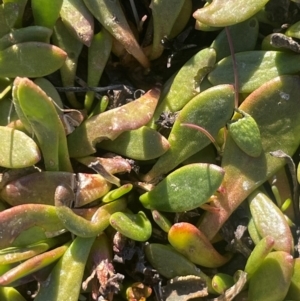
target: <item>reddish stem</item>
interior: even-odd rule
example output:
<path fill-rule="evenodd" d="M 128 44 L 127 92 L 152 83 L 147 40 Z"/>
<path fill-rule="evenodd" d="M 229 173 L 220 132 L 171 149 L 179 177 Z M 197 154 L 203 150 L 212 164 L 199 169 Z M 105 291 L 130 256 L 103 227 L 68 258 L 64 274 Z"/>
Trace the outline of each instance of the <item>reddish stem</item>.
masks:
<path fill-rule="evenodd" d="M 186 123 L 181 123 L 181 126 L 184 126 L 190 128 L 195 129 L 201 132 L 205 135 L 206 135 L 208 139 L 212 142 L 217 150 L 218 154 L 220 155 L 222 152 L 221 148 L 219 146 L 216 142 L 215 138 L 205 129 L 204 128 L 194 124 Z"/>
<path fill-rule="evenodd" d="M 235 56 L 233 42 L 231 36 L 230 31 L 228 27 L 225 27 L 225 29 L 229 46 L 233 64 L 234 77 L 235 95 L 235 108 L 238 108 L 239 104 L 239 82 L 238 75 L 237 64 Z"/>

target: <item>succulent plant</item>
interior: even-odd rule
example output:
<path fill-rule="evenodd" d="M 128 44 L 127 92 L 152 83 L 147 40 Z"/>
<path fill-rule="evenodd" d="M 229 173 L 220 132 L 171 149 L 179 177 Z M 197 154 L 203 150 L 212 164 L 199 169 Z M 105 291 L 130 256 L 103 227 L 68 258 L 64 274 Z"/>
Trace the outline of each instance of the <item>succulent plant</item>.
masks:
<path fill-rule="evenodd" d="M 97 0 L 3 0 L 0 4 L 0 295 L 0 301 L 158 300 L 234 300 L 275 301 L 300 300 L 299 228 L 300 224 L 299 192 L 300 174 L 299 160 L 300 132 L 299 92 L 300 88 L 300 46 L 297 41 L 300 36 L 300 7 L 297 1 L 254 0 L 243 2 L 236 0 L 220 1 L 181 0 L 176 1 L 150 0 L 141 1 Z"/>

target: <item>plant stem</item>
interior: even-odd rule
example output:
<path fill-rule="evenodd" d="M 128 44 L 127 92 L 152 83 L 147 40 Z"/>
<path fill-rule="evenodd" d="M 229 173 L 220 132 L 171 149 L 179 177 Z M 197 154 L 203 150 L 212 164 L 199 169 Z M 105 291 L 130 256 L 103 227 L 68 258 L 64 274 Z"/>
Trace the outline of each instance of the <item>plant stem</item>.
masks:
<path fill-rule="evenodd" d="M 239 104 L 239 94 L 238 96 L 239 90 L 239 82 L 238 75 L 237 64 L 235 56 L 233 42 L 231 36 L 230 31 L 228 27 L 225 27 L 225 29 L 229 46 L 231 54 L 233 65 L 234 77 L 235 95 L 235 108 L 238 108 Z"/>

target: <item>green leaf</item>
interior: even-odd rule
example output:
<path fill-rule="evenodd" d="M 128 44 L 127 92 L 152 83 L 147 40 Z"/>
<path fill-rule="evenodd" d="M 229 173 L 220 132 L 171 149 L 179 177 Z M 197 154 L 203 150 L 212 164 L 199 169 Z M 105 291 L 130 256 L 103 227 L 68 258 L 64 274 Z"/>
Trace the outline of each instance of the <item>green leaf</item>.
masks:
<path fill-rule="evenodd" d="M 288 27 L 288 28 L 285 33 L 287 36 L 292 37 L 298 39 L 300 38 L 300 21 L 299 21 L 295 23 Z"/>
<path fill-rule="evenodd" d="M 31 6 L 35 24 L 38 25 L 47 27 L 51 29 L 53 28 L 59 16 L 60 11 L 62 6 L 63 0 L 31 0 Z"/>
<path fill-rule="evenodd" d="M 66 58 L 66 53 L 61 49 L 53 45 L 48 44 L 39 42 L 25 42 L 23 43 L 19 43 L 0 51 L 0 76 L 3 77 L 11 77 L 11 78 L 19 76 L 22 77 L 42 77 L 52 73 L 60 68 L 63 64 Z"/>
<path fill-rule="evenodd" d="M 57 263 L 51 272 L 48 278 L 41 286 L 37 296 L 35 297 L 35 301 L 48 301 L 59 300 L 63 301 L 68 300 L 78 300 L 81 288 L 84 271 L 90 250 L 96 237 L 86 238 L 76 237 L 72 243 L 64 254 Z"/>
<path fill-rule="evenodd" d="M 206 24 L 198 20 L 196 20 L 195 25 L 195 29 L 201 31 L 208 32 L 219 31 L 223 28 L 221 27 L 214 27 Z"/>
<path fill-rule="evenodd" d="M 169 243 L 179 252 L 187 258 L 194 263 L 205 267 L 214 268 L 220 267 L 226 263 L 230 260 L 231 256 L 227 254 L 226 255 L 222 255 L 216 250 L 208 239 L 203 235 L 199 229 L 192 224 L 183 222 L 179 223 L 175 223 L 169 231 L 168 236 Z"/>
<path fill-rule="evenodd" d="M 254 17 L 247 20 L 241 23 L 228 27 L 233 44 L 233 48 L 235 53 L 254 50 L 255 46 L 256 46 L 259 28 L 258 20 Z M 211 47 L 215 49 L 216 53 L 216 58 L 217 62 L 227 56 L 231 55 L 228 41 L 227 36 L 225 29 L 223 29 L 218 35 L 215 39 L 211 45 Z"/>
<path fill-rule="evenodd" d="M 21 247 L 11 247 L 0 250 L 0 261 L 1 265 L 5 265 L 13 263 L 20 263 L 20 262 L 33 257 L 46 251 L 58 245 L 62 244 L 66 242 L 70 239 L 70 234 L 65 234 L 59 236 L 40 241 L 36 243 Z"/>
<path fill-rule="evenodd" d="M 160 212 L 156 210 L 152 210 L 152 217 L 154 221 L 164 232 L 168 233 L 172 225 L 171 221 L 164 215 Z"/>
<path fill-rule="evenodd" d="M 26 300 L 15 288 L 11 287 L 0 287 L 0 299 L 3 301 L 9 301 L 13 300 L 16 301 L 26 301 Z"/>
<path fill-rule="evenodd" d="M 182 212 L 194 209 L 202 205 L 208 201 L 210 197 L 217 189 L 221 185 L 224 175 L 223 169 L 215 165 L 202 163 L 196 164 L 187 165 L 177 169 L 171 173 L 164 179 L 151 191 L 147 192 L 140 196 L 140 200 L 146 209 L 155 209 L 159 211 L 174 212 Z"/>
<path fill-rule="evenodd" d="M 294 240 L 290 228 L 284 215 L 281 211 L 272 201 L 269 197 L 260 191 L 256 189 L 248 198 L 249 205 L 252 217 L 256 228 L 261 237 L 271 236 L 275 241 L 273 248 L 278 251 L 284 251 L 293 254 L 294 250 Z"/>
<path fill-rule="evenodd" d="M 204 134 L 188 127 L 182 126 L 182 123 L 188 123 L 197 125 L 204 128 L 207 131 L 214 137 L 216 137 L 219 131 L 229 120 L 233 114 L 234 104 L 234 90 L 232 85 L 219 85 L 206 90 L 196 96 L 186 104 L 177 117 L 170 134 L 168 140 L 170 144 L 170 149 L 163 155 L 162 155 L 143 179 L 145 181 L 151 181 L 158 178 L 172 170 L 182 162 L 211 143 L 208 137 Z"/>
<path fill-rule="evenodd" d="M 1 226 L 0 231 L 1 240 L 0 241 L 0 249 L 10 247 L 22 247 L 60 234 L 64 228 L 58 217 L 57 218 L 55 207 L 53 206 L 37 204 L 23 204 L 25 205 L 16 206 L 5 210 L 0 213 Z"/>
<path fill-rule="evenodd" d="M 260 133 L 259 129 L 253 117 L 246 113 L 239 110 L 238 109 L 238 113 L 243 115 L 242 118 L 235 120 L 233 117 L 232 121 L 227 124 L 230 134 L 232 138 L 239 147 L 246 153 L 250 156 L 254 157 L 258 157 L 262 151 L 262 147 Z"/>
<path fill-rule="evenodd" d="M 110 32 L 114 36 L 117 41 L 121 43 L 128 52 L 139 61 L 142 66 L 149 69 L 149 61 L 137 41 L 128 24 L 124 13 L 120 4 L 120 1 L 116 0 L 113 1 L 109 0 L 84 0 L 85 4 L 90 11 L 106 30 Z"/>
<path fill-rule="evenodd" d="M 57 113 L 61 118 L 64 114 L 63 113 L 63 104 L 60 96 L 58 92 L 54 86 L 50 81 L 43 77 L 42 77 L 34 79 L 34 83 L 37 85 L 54 101 L 56 105 L 55 105 Z"/>
<path fill-rule="evenodd" d="M 65 252 L 68 248 L 69 244 L 65 244 L 52 250 L 35 256 L 23 262 L 10 270 L 4 274 L 0 276 L 0 285 L 7 286 L 23 277 L 24 277 L 49 265 L 60 258 Z"/>
<path fill-rule="evenodd" d="M 106 140 L 102 141 L 99 145 L 100 148 L 111 151 L 126 157 L 137 160 L 150 160 L 159 157 L 165 153 L 169 148 L 169 143 L 166 138 L 156 131 L 148 127 L 144 126 L 136 130 L 127 131 L 118 136 L 114 141 Z"/>
<path fill-rule="evenodd" d="M 153 23 L 153 41 L 150 58 L 152 60 L 156 59 L 160 57 L 164 49 L 163 44 L 162 46 L 161 41 L 164 37 L 168 37 L 170 34 L 174 24 L 182 8 L 185 4 L 185 0 L 173 1 L 156 0 L 152 0 L 150 6 L 152 11 Z"/>
<path fill-rule="evenodd" d="M 259 88 L 263 84 L 279 75 L 292 74 L 299 72 L 300 68 L 299 56 L 287 53 L 276 51 L 249 51 L 245 52 L 242 52 L 235 54 L 237 65 L 237 71 L 239 82 L 239 93 L 250 93 Z M 209 81 L 214 85 L 234 83 L 234 73 L 231 56 L 228 56 L 217 63 L 215 68 L 208 76 Z"/>
<path fill-rule="evenodd" d="M 122 132 L 137 129 L 148 123 L 152 116 L 157 104 L 160 93 L 159 88 L 154 88 L 139 98 L 129 103 L 117 108 L 101 113 L 90 118 L 85 121 L 71 134 L 68 137 L 69 152 L 71 157 L 83 157 L 96 152 L 95 145 L 105 139 L 115 140 Z"/>
<path fill-rule="evenodd" d="M 14 28 L 18 28 L 22 27 L 22 23 L 24 15 L 25 8 L 27 4 L 28 0 L 3 0 L 4 9 L 5 15 L 5 22 L 11 29 Z"/>
<path fill-rule="evenodd" d="M 75 198 L 75 194 L 68 185 L 61 185 L 57 187 L 55 194 L 55 198 L 56 212 L 58 217 L 61 221 L 67 230 L 74 234 L 78 236 L 87 238 L 96 236 L 105 230 L 109 225 L 109 220 L 111 215 L 116 212 L 124 210 L 126 207 L 126 201 L 122 198 L 104 205 L 97 209 L 90 221 L 78 215 L 72 211 L 69 207 Z"/>
<path fill-rule="evenodd" d="M 94 20 L 93 16 L 87 8 L 82 0 L 64 0 L 60 12 L 60 16 L 63 22 L 70 32 L 75 37 L 82 43 L 88 47 L 91 45 L 91 41 L 94 33 Z"/>
<path fill-rule="evenodd" d="M 147 259 L 153 267 L 160 274 L 168 279 L 174 278 L 178 276 L 186 276 L 191 275 L 198 276 L 205 280 L 208 287 L 209 292 L 213 293 L 214 291 L 211 286 L 211 279 L 198 268 L 189 260 L 184 256 L 178 252 L 170 245 L 165 245 L 157 243 L 153 243 L 145 245 L 145 254 Z"/>
<path fill-rule="evenodd" d="M 227 274 L 221 273 L 216 273 L 212 279 L 212 284 L 214 288 L 219 294 L 223 294 L 224 292 L 235 284 L 234 281 L 233 277 Z"/>
<path fill-rule="evenodd" d="M 79 56 L 82 50 L 83 43 L 73 36 L 63 22 L 59 19 L 56 23 L 54 27 L 53 36 L 53 43 L 59 47 L 67 53 L 66 59 L 60 69 L 61 78 L 63 85 L 67 87 L 70 86 L 74 86 L 74 84 Z M 73 108 L 81 108 L 81 104 L 77 101 L 76 96 L 74 92 L 67 92 L 66 95 Z"/>
<path fill-rule="evenodd" d="M 300 111 L 295 109 L 299 106 L 299 98 L 300 80 L 298 76 L 281 76 L 267 82 L 247 97 L 239 108 L 243 111 L 251 115 L 255 120 L 260 130 L 263 151 L 259 157 L 255 158 L 248 155 L 239 148 L 232 138 L 229 133 L 227 137 L 223 155 L 222 166 L 225 171 L 224 180 L 222 184 L 225 192 L 219 195 L 218 199 L 214 203 L 218 210 L 218 214 L 206 212 L 200 222 L 199 227 L 206 235 L 210 240 L 214 237 L 222 225 L 229 217 L 234 210 L 244 201 L 247 196 L 285 165 L 285 161 L 279 158 L 273 157 L 268 153 L 280 149 L 292 157 L 300 143 Z"/>
<path fill-rule="evenodd" d="M 261 264 L 267 255 L 272 251 L 275 241 L 273 237 L 269 236 L 266 236 L 260 240 L 255 246 L 247 260 L 245 267 L 245 271 L 248 275 L 248 280 L 251 277 Z"/>
<path fill-rule="evenodd" d="M 132 184 L 128 183 L 127 183 L 115 189 L 111 190 L 103 196 L 102 201 L 104 203 L 108 203 L 116 200 L 120 198 L 124 195 L 128 193 L 132 190 L 133 186 Z"/>
<path fill-rule="evenodd" d="M 200 83 L 207 73 L 211 71 L 216 61 L 216 53 L 214 49 L 210 48 L 205 48 L 197 53 L 182 66 L 176 75 L 172 77 L 167 81 L 163 87 L 161 100 L 155 112 L 153 119 L 154 121 L 157 120 L 162 112 L 165 111 L 175 112 L 180 110 L 192 99 L 201 92 L 200 87 Z"/>
<path fill-rule="evenodd" d="M 248 292 L 249 300 L 262 301 L 280 301 L 284 300 L 289 288 L 294 268 L 294 261 L 292 256 L 288 253 L 282 251 L 270 252 L 256 271 L 251 278 L 249 282 L 249 287 Z"/>
<path fill-rule="evenodd" d="M 1 6 L 0 4 L 0 37 L 1 37 L 9 33 L 11 29 L 12 25 L 7 22 L 6 18 L 7 12 L 7 8 L 6 10 L 3 3 Z M 18 16 L 18 12 L 16 11 L 11 15 L 15 15 L 14 16 L 16 20 Z"/>
<path fill-rule="evenodd" d="M 209 4 L 202 8 L 195 11 L 193 17 L 197 20 L 207 25 L 215 27 L 223 27 L 233 25 L 244 21 L 252 17 L 264 7 L 268 0 L 250 0 L 246 2 L 241 1 L 237 0 L 228 0 L 224 2 L 223 0 L 214 0 Z"/>
<path fill-rule="evenodd" d="M 294 261 L 294 271 L 289 289 L 287 296 L 286 295 L 287 300 L 292 300 L 299 301 L 300 299 L 300 258 L 295 258 Z"/>
<path fill-rule="evenodd" d="M 12 32 L 3 36 L 0 40 L 0 50 L 3 50 L 15 44 L 19 44 L 20 43 L 33 41 L 38 42 L 49 43 L 52 32 L 49 28 L 40 26 L 30 26 L 22 28 L 13 30 Z"/>
<path fill-rule="evenodd" d="M 42 152 L 45 166 L 47 171 L 72 171 L 72 167 L 69 158 L 65 133 L 64 128 L 52 101 L 44 91 L 32 81 L 26 78 L 17 77 L 14 82 L 13 98 L 16 109 L 19 116 L 22 121 L 27 127 L 29 131 L 33 131 L 37 139 Z"/>
<path fill-rule="evenodd" d="M 190 19 L 192 12 L 193 8 L 193 4 L 192 0 L 185 0 L 181 10 L 180 11 L 177 17 L 170 33 L 168 36 L 171 39 L 175 38 L 178 35 L 184 30 L 186 26 Z"/>
<path fill-rule="evenodd" d="M 103 28 L 100 32 L 94 35 L 92 39 L 91 44 L 88 50 L 87 85 L 91 87 L 96 87 L 99 82 L 108 59 L 110 55 L 113 41 L 111 34 Z M 93 91 L 87 91 L 85 98 L 85 109 L 89 112 L 92 106 L 94 98 L 95 92 Z M 101 60 L 98 58 L 101 57 Z"/>
<path fill-rule="evenodd" d="M 8 168 L 24 168 L 36 164 L 41 158 L 40 152 L 38 147 L 34 141 L 24 133 L 20 131 L 11 128 L 0 126 L 0 142 L 1 140 L 0 149 L 0 166 Z"/>
<path fill-rule="evenodd" d="M 110 224 L 115 230 L 119 232 L 123 235 L 135 241 L 147 241 L 151 237 L 152 231 L 152 227 L 151 223 L 143 211 L 140 211 L 136 214 L 125 212 L 117 212 L 112 214 L 110 218 Z"/>

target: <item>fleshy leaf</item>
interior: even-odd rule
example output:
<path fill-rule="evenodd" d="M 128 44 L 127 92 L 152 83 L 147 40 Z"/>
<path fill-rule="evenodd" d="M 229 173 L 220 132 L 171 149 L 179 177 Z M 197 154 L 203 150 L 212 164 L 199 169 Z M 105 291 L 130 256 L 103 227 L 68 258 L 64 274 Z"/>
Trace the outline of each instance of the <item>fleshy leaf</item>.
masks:
<path fill-rule="evenodd" d="M 0 51 L 0 77 L 9 77 L 13 78 L 18 76 L 23 77 L 42 77 L 46 75 L 50 74 L 59 69 L 63 64 L 66 58 L 66 53 L 61 49 L 55 46 L 46 43 L 36 42 L 26 42 L 22 43 L 19 43 Z"/>
<path fill-rule="evenodd" d="M 0 287 L 0 299 L 3 301 L 8 301 L 12 300 L 17 301 L 26 301 L 26 300 L 15 288 L 11 287 Z"/>
<path fill-rule="evenodd" d="M 118 41 L 125 47 L 125 49 L 137 59 L 143 67 L 148 68 L 150 62 L 137 42 L 128 24 L 125 16 L 120 4 L 119 0 L 114 1 L 108 0 L 84 0 L 84 2 L 88 8 L 95 17 L 116 39 Z"/>
<path fill-rule="evenodd" d="M 259 233 L 254 223 L 254 222 L 253 218 L 250 217 L 248 224 L 248 231 L 251 238 L 255 245 L 257 245 L 262 239 L 262 238 Z"/>
<path fill-rule="evenodd" d="M 21 175 L 16 179 L 10 179 L 7 185 L 3 187 L 0 194 L 2 199 L 12 206 L 30 203 L 39 204 L 54 205 L 54 197 L 57 186 L 63 184 L 73 187 L 76 192 L 76 199 L 74 203 L 74 207 L 81 207 L 105 195 L 110 189 L 112 185 L 105 180 L 100 174 L 88 174 L 78 173 L 77 175 L 67 172 L 54 172 L 46 171 L 44 172 L 35 172 L 22 176 Z"/>
<path fill-rule="evenodd" d="M 56 212 L 58 217 L 65 227 L 69 231 L 78 236 L 86 238 L 96 236 L 106 229 L 109 225 L 109 221 L 110 217 L 113 213 L 121 211 L 126 208 L 126 201 L 122 198 L 118 200 L 104 205 L 97 209 L 92 218 L 91 221 L 86 220 L 86 219 L 79 216 L 72 211 L 69 207 L 75 199 L 75 195 L 73 191 L 67 186 L 61 185 L 57 187 L 55 194 L 55 198 Z"/>
<path fill-rule="evenodd" d="M 78 174 L 77 175 L 77 180 L 78 184 L 76 193 L 76 197 L 74 207 L 80 207 L 90 203 L 102 197 L 108 193 L 110 191 L 112 184 L 103 177 L 102 175 L 98 174 L 88 174 L 80 173 Z"/>
<path fill-rule="evenodd" d="M 255 46 L 256 46 L 259 28 L 259 24 L 257 18 L 251 18 L 238 24 L 228 27 L 232 41 L 234 50 L 235 53 L 254 50 Z M 218 35 L 215 39 L 211 45 L 211 47 L 215 49 L 216 53 L 216 58 L 217 62 L 226 57 L 230 55 L 230 50 L 225 29 L 223 29 Z"/>
<path fill-rule="evenodd" d="M 1 140 L 0 149 L 0 166 L 8 168 L 24 168 L 35 164 L 40 161 L 41 157 L 39 149 L 34 140 L 22 132 L 11 128 L 0 126 L 0 142 Z"/>
<path fill-rule="evenodd" d="M 7 0 L 2 1 L 2 2 L 4 6 L 5 14 L 5 20 L 7 24 L 11 27 L 11 29 L 15 28 L 19 28 L 22 27 L 22 23 L 24 15 L 25 8 L 27 4 L 28 0 L 12 0 L 14 1 Z"/>
<path fill-rule="evenodd" d="M 58 20 L 54 27 L 53 36 L 53 40 L 54 44 L 64 50 L 67 54 L 66 60 L 60 68 L 60 72 L 63 85 L 67 87 L 70 86 L 74 86 L 74 82 L 76 74 L 78 59 L 81 52 L 83 46 L 82 42 L 73 36 L 62 21 Z M 77 102 L 76 96 L 74 92 L 67 92 L 66 95 L 73 108 L 79 108 L 82 106 Z"/>
<path fill-rule="evenodd" d="M 299 39 L 300 37 L 300 21 L 299 21 L 295 23 L 288 27 L 288 28 L 285 33 L 287 36 Z"/>
<path fill-rule="evenodd" d="M 246 262 L 245 271 L 248 275 L 248 280 L 258 268 L 265 258 L 271 251 L 273 247 L 275 242 L 273 237 L 269 236 L 265 236 L 264 238 L 260 240 L 256 246 L 255 246 Z"/>
<path fill-rule="evenodd" d="M 246 52 L 235 53 L 235 57 L 237 65 L 237 72 L 239 80 L 239 93 L 250 93 L 259 88 L 263 84 L 272 79 L 280 75 L 290 74 L 294 74 L 300 71 L 299 55 L 276 51 L 246 51 Z M 215 69 L 209 73 L 208 78 L 213 85 L 226 84 L 230 84 L 234 83 L 234 71 L 232 65 L 232 59 L 230 55 L 217 63 Z"/>
<path fill-rule="evenodd" d="M 145 254 L 147 259 L 157 272 L 168 279 L 174 278 L 178 276 L 187 276 L 191 275 L 198 276 L 205 280 L 208 287 L 209 292 L 214 292 L 211 286 L 211 279 L 205 274 L 194 264 L 184 256 L 175 250 L 172 246 L 155 243 L 145 245 Z"/>
<path fill-rule="evenodd" d="M 11 27 L 9 23 L 7 22 L 6 17 L 6 10 L 3 3 L 0 6 L 0 37 L 4 36 L 4 35 L 9 33 L 11 29 Z M 16 18 L 18 17 L 18 13 L 16 10 L 13 15 L 15 15 L 15 19 Z"/>
<path fill-rule="evenodd" d="M 133 187 L 133 185 L 129 183 L 127 183 L 115 189 L 111 190 L 107 193 L 106 193 L 102 199 L 102 202 L 105 203 L 111 202 L 120 198 L 124 195 L 131 191 Z"/>
<path fill-rule="evenodd" d="M 242 118 L 235 120 L 234 116 L 233 119 L 227 125 L 231 136 L 237 145 L 246 153 L 250 156 L 254 157 L 258 157 L 262 151 L 262 147 L 260 133 L 259 129 L 253 117 L 246 113 L 239 110 L 238 112 L 244 116 Z"/>
<path fill-rule="evenodd" d="M 64 0 L 50 0 L 52 1 L 44 0 L 32 0 L 31 3 L 32 11 L 34 19 L 36 25 L 44 26 L 50 28 L 51 30 L 54 26 L 59 16 L 59 12 L 60 12 L 63 1 Z"/>
<path fill-rule="evenodd" d="M 152 227 L 151 223 L 143 211 L 141 211 L 136 214 L 129 213 L 125 212 L 117 212 L 112 214 L 110 218 L 110 225 L 116 230 L 125 236 L 135 241 L 147 241 L 151 237 L 152 231 Z"/>
<path fill-rule="evenodd" d="M 168 239 L 170 243 L 175 249 L 186 257 L 194 263 L 206 267 L 215 268 L 223 265 L 228 262 L 231 256 L 226 255 L 222 255 L 218 253 L 208 239 L 201 232 L 198 228 L 193 225 L 189 223 L 182 222 L 180 223 L 175 223 L 171 228 L 168 234 Z"/>
<path fill-rule="evenodd" d="M 112 37 L 110 33 L 103 28 L 100 32 L 94 35 L 91 41 L 91 44 L 88 50 L 88 66 L 87 85 L 91 87 L 97 86 L 101 77 L 106 64 L 111 52 L 112 44 Z M 91 108 L 94 99 L 95 91 L 88 91 L 86 94 L 84 103 L 85 105 L 85 109 L 89 112 Z"/>
<path fill-rule="evenodd" d="M 75 174 L 67 172 L 36 172 L 24 176 L 12 181 L 1 190 L 1 198 L 5 201 L 12 206 L 15 206 L 28 203 L 43 204 L 50 205 L 54 205 L 54 195 L 56 187 L 60 184 L 63 183 L 72 187 L 75 185 Z"/>
<path fill-rule="evenodd" d="M 69 158 L 65 133 L 61 120 L 60 120 L 53 102 L 43 90 L 33 82 L 27 78 L 23 78 L 17 77 L 14 82 L 13 99 L 14 103 L 20 119 L 23 120 L 29 131 L 33 131 L 33 132 L 37 139 L 42 152 L 45 166 L 47 171 L 72 171 L 72 167 Z"/>
<path fill-rule="evenodd" d="M 206 75 L 213 67 L 216 61 L 216 53 L 214 49 L 210 48 L 205 48 L 197 53 L 182 66 L 176 75 L 172 77 L 167 81 L 163 87 L 162 93 L 161 100 L 157 108 L 153 117 L 154 121 L 158 119 L 160 114 L 164 111 L 176 112 L 180 110 L 194 97 L 201 92 L 200 89 L 200 84 L 202 80 Z"/>
<path fill-rule="evenodd" d="M 168 219 L 168 218 L 158 211 L 156 210 L 152 210 L 152 217 L 154 221 L 164 232 L 168 233 L 172 225 L 172 224 Z"/>
<path fill-rule="evenodd" d="M 188 123 L 197 125 L 204 128 L 207 131 L 214 137 L 216 137 L 219 131 L 229 120 L 233 114 L 234 104 L 234 90 L 232 85 L 220 85 L 211 88 L 197 95 L 185 105 L 178 115 L 170 133 L 168 140 L 170 144 L 170 149 L 163 155 L 157 161 L 143 179 L 145 181 L 151 181 L 158 178 L 172 170 L 186 159 L 210 144 L 209 138 L 205 134 L 181 125 L 184 123 Z"/>
<path fill-rule="evenodd" d="M 232 286 L 234 285 L 234 280 L 232 276 L 227 274 L 221 273 L 216 273 L 212 279 L 212 284 L 217 293 L 222 294 L 228 289 Z"/>
<path fill-rule="evenodd" d="M 1 224 L 0 233 L 1 238 L 0 243 L 0 248 L 26 246 L 59 234 L 64 228 L 56 214 L 56 211 L 54 206 L 35 204 L 27 204 L 23 205 L 17 206 L 5 210 L 0 213 Z"/>
<path fill-rule="evenodd" d="M 83 157 L 96 152 L 95 145 L 105 139 L 115 140 L 122 132 L 136 129 L 148 123 L 152 116 L 157 104 L 160 93 L 160 89 L 154 88 L 136 100 L 122 106 L 102 113 L 94 116 L 88 119 L 79 126 L 73 133 L 68 136 L 68 143 L 70 155 L 72 157 Z"/>
<path fill-rule="evenodd" d="M 46 281 L 42 284 L 35 301 L 60 300 L 78 300 L 81 288 L 82 280 L 87 259 L 91 248 L 96 237 L 88 238 L 75 237 L 75 239 L 64 254 L 57 263 Z"/>
<path fill-rule="evenodd" d="M 258 190 L 257 190 L 248 197 L 249 205 L 252 217 L 256 228 L 261 237 L 271 236 L 275 241 L 273 248 L 278 251 L 284 251 L 293 254 L 294 244 L 294 240 L 289 226 L 284 215 L 281 211 L 272 201 L 267 195 Z"/>
<path fill-rule="evenodd" d="M 60 258 L 68 248 L 68 244 L 61 246 L 49 251 L 31 258 L 15 267 L 3 275 L 0 276 L 0 285 L 6 286 L 17 280 L 43 268 L 44 267 L 49 265 Z"/>
<path fill-rule="evenodd" d="M 105 140 L 100 143 L 99 147 L 132 159 L 139 160 L 150 160 L 159 157 L 165 153 L 169 148 L 169 143 L 166 138 L 156 131 L 148 127 L 144 126 L 136 130 L 127 131 L 118 136 L 115 140 Z"/>
<path fill-rule="evenodd" d="M 158 59 L 156 58 L 160 57 L 164 49 L 160 41 L 166 36 L 168 37 L 170 34 L 174 24 L 181 10 L 184 5 L 185 0 L 181 0 L 173 2 L 173 1 L 156 0 L 152 0 L 150 6 L 152 11 L 153 21 L 153 41 L 151 54 L 150 56 L 151 60 Z"/>
<path fill-rule="evenodd" d="M 210 4 L 202 8 L 195 11 L 193 17 L 201 22 L 210 26 L 217 27 L 223 27 L 233 25 L 249 19 L 262 9 L 269 0 L 250 0 L 245 3 L 238 0 L 228 0 L 225 2 L 222 0 L 213 0 Z"/>
<path fill-rule="evenodd" d="M 192 13 L 193 8 L 193 4 L 192 0 L 185 0 L 184 4 L 177 17 L 170 33 L 168 36 L 170 39 L 174 38 L 180 34 L 184 29 L 189 21 Z"/>
<path fill-rule="evenodd" d="M 20 263 L 20 262 L 33 257 L 39 254 L 43 253 L 57 245 L 62 244 L 66 242 L 70 239 L 70 234 L 65 234 L 59 236 L 50 238 L 42 241 L 22 247 L 11 247 L 0 250 L 0 261 L 1 265 L 4 265 L 14 263 Z"/>
<path fill-rule="evenodd" d="M 109 157 L 105 158 L 88 156 L 86 157 L 81 158 L 77 158 L 75 159 L 86 166 L 90 166 L 92 163 L 99 162 L 107 172 L 112 174 L 121 173 L 128 173 L 132 170 L 132 166 L 130 164 L 127 159 L 123 158 L 120 156 Z"/>
<path fill-rule="evenodd" d="M 55 105 L 57 113 L 60 117 L 61 119 L 63 115 L 63 104 L 60 96 L 58 92 L 52 83 L 44 77 L 40 77 L 35 79 L 34 82 L 37 85 L 54 101 L 56 105 Z"/>
<path fill-rule="evenodd" d="M 199 224 L 200 228 L 210 240 L 214 237 L 222 225 L 247 196 L 285 165 L 285 161 L 279 158 L 272 157 L 269 152 L 280 149 L 290 156 L 294 154 L 300 143 L 300 111 L 294 109 L 299 106 L 299 98 L 298 91 L 300 88 L 300 79 L 296 76 L 280 76 L 266 83 L 247 97 L 239 108 L 250 115 L 255 119 L 260 131 L 263 150 L 262 154 L 256 158 L 249 156 L 238 147 L 228 133 L 223 155 L 222 166 L 225 171 L 224 180 L 222 184 L 224 188 L 224 193 L 218 195 L 218 200 L 214 201 L 214 205 L 218 207 L 218 213 L 206 212 Z"/>
<path fill-rule="evenodd" d="M 235 296 L 236 297 L 241 291 L 243 291 L 245 284 L 246 286 L 247 278 L 247 273 L 246 273 L 242 271 L 237 271 L 239 277 L 235 284 L 226 290 L 223 294 L 218 297 L 209 300 L 212 301 L 229 301 L 236 300 Z M 239 300 L 239 299 L 240 298 L 236 299 Z"/>
<path fill-rule="evenodd" d="M 294 271 L 288 293 L 286 297 L 288 301 L 288 299 L 298 301 L 300 300 L 300 258 L 295 258 L 294 263 Z"/>
<path fill-rule="evenodd" d="M 140 200 L 145 208 L 162 211 L 171 212 L 181 212 L 194 209 L 206 203 L 210 197 L 217 189 L 221 185 L 224 175 L 223 169 L 215 165 L 202 163 L 196 164 L 185 165 L 171 173 L 163 180 L 151 191 L 147 192 L 140 196 Z"/>
<path fill-rule="evenodd" d="M 92 15 L 85 5 L 82 0 L 64 0 L 60 12 L 60 16 L 63 22 L 71 33 L 74 36 L 85 45 L 89 47 L 93 36 L 94 26 L 94 20 Z"/>
<path fill-rule="evenodd" d="M 38 42 L 49 43 L 52 32 L 49 28 L 41 26 L 27 26 L 29 27 L 19 28 L 21 29 L 16 29 L 12 32 L 3 36 L 0 40 L 0 50 L 3 50 L 15 44 L 26 42 L 34 41 Z"/>
<path fill-rule="evenodd" d="M 293 273 L 294 267 L 294 261 L 292 256 L 288 253 L 281 251 L 277 251 L 269 253 L 260 266 L 253 275 L 249 281 L 249 288 L 248 292 L 249 300 L 262 301 L 283 301 L 288 291 Z"/>

